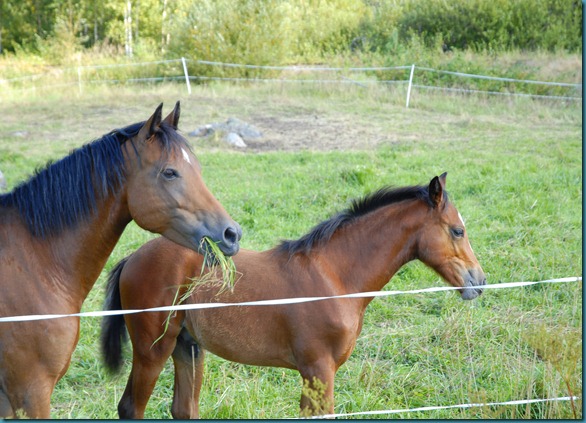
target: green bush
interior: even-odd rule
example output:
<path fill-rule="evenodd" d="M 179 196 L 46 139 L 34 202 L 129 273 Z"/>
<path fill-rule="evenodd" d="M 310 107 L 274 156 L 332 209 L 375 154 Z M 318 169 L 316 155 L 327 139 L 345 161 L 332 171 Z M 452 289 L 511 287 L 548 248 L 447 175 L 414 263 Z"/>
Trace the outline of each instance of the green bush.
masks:
<path fill-rule="evenodd" d="M 262 2 L 251 0 L 223 0 L 213 1 L 207 0 L 191 4 L 184 17 L 176 22 L 176 35 L 172 36 L 172 41 L 168 51 L 175 57 L 186 55 L 195 59 L 261 65 L 323 61 L 324 56 L 331 55 L 345 51 L 356 36 L 358 28 L 367 9 L 363 3 L 350 0 L 339 0 L 327 2 L 305 2 L 270 0 Z M 258 71 L 248 69 L 245 76 L 256 75 Z"/>
<path fill-rule="evenodd" d="M 279 8 L 275 7 L 276 1 L 259 2 L 251 0 L 220 0 L 216 1 L 206 0 L 193 3 L 186 12 L 186 16 L 176 23 L 176 35 L 171 35 L 171 43 L 169 47 L 169 55 L 174 57 L 185 56 L 200 60 L 208 60 L 237 63 L 246 63 L 263 65 L 283 62 L 288 46 L 289 40 L 279 27 L 273 27 L 272 22 L 278 22 L 284 19 Z M 198 75 L 205 72 L 205 68 L 197 71 Z"/>
<path fill-rule="evenodd" d="M 207 59 L 253 63 L 316 62 L 333 55 L 361 50 L 393 55 L 409 48 L 413 36 L 420 37 L 428 48 L 443 44 L 445 49 L 465 49 L 497 51 L 513 49 L 534 51 L 539 50 L 581 52 L 582 10 L 579 0 L 344 0 L 264 0 L 203 0 L 199 1 L 181 0 L 163 3 L 158 0 L 110 0 L 95 3 L 90 0 L 72 0 L 65 2 L 54 0 L 35 2 L 35 7 L 26 7 L 31 1 L 5 0 L 0 3 L 0 51 L 13 52 L 21 49 L 43 55 L 42 43 L 53 38 L 77 38 L 74 44 L 89 48 L 107 43 L 119 47 L 125 44 L 124 14 L 127 4 L 131 4 L 133 43 L 152 47 L 151 54 L 172 52 Z"/>
<path fill-rule="evenodd" d="M 510 49 L 533 50 L 543 49 L 551 51 L 559 50 L 580 51 L 582 38 L 581 13 L 581 3 L 577 0 L 518 0 L 514 1 L 504 0 L 456 0 L 447 2 L 443 0 L 413 0 L 406 2 L 400 15 L 392 14 L 402 40 L 408 40 L 414 33 L 422 37 L 428 46 L 433 45 L 439 37 L 447 49 L 464 49 L 471 48 L 477 51 L 488 50 L 506 50 Z"/>

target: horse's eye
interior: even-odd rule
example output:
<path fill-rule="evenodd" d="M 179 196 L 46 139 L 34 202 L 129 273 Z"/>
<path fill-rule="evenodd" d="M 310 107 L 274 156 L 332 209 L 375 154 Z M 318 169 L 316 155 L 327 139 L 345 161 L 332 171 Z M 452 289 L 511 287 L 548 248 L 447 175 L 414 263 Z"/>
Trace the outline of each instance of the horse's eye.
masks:
<path fill-rule="evenodd" d="M 451 232 L 452 236 L 456 238 L 460 238 L 464 236 L 464 230 L 463 228 L 455 227 L 453 228 L 451 228 Z"/>
<path fill-rule="evenodd" d="M 162 171 L 162 173 L 163 177 L 168 180 L 171 180 L 176 178 L 180 176 L 179 175 L 177 171 L 171 168 L 167 168 Z"/>

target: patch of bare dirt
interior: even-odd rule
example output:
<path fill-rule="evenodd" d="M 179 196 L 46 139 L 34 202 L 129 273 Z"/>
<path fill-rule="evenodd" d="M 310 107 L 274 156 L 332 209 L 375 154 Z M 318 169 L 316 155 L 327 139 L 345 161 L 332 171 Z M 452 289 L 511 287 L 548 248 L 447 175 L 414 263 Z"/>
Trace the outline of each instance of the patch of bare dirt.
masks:
<path fill-rule="evenodd" d="M 243 138 L 247 146 L 246 151 L 288 151 L 311 150 L 320 151 L 343 150 L 353 150 L 373 148 L 381 143 L 390 141 L 380 128 L 364 125 L 360 125 L 348 119 L 328 116 L 321 116 L 314 114 L 297 114 L 293 116 L 265 115 L 255 115 L 245 120 L 246 123 L 252 125 L 262 133 L 261 137 Z"/>

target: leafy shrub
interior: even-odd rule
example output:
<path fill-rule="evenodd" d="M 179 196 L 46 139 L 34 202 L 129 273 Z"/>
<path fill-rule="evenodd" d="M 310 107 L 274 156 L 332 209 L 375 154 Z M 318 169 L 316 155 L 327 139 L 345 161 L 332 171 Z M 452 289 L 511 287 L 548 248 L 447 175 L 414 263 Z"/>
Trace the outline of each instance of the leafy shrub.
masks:
<path fill-rule="evenodd" d="M 402 40 L 407 40 L 413 33 L 423 37 L 428 45 L 433 45 L 437 37 L 441 37 L 446 49 L 456 48 L 461 49 L 471 48 L 475 50 L 498 50 L 515 49 L 532 50 L 543 49 L 553 51 L 560 49 L 575 51 L 581 50 L 582 27 L 581 22 L 581 4 L 576 0 L 543 0 L 538 3 L 533 0 L 456 0 L 447 2 L 443 0 L 412 0 L 405 3 L 402 13 L 396 17 L 396 23 Z"/>
<path fill-rule="evenodd" d="M 323 60 L 324 55 L 333 54 L 346 50 L 355 36 L 363 16 L 367 10 L 363 3 L 350 0 L 339 0 L 328 2 L 307 2 L 269 0 L 262 2 L 251 0 L 207 0 L 191 4 L 184 18 L 177 22 L 177 33 L 172 39 L 170 50 L 173 56 L 186 55 L 202 60 L 206 60 L 263 65 L 281 63 L 290 63 L 298 61 L 311 62 Z M 246 77 L 258 72 L 253 70 L 247 70 Z"/>
<path fill-rule="evenodd" d="M 181 56 L 196 57 L 197 59 L 256 64 L 266 64 L 323 61 L 324 56 L 330 56 L 348 50 L 353 40 L 357 37 L 360 24 L 369 13 L 370 9 L 365 2 L 352 0 L 312 1 L 286 0 L 268 0 L 260 2 L 255 0 L 204 0 L 199 2 L 179 1 L 169 11 L 171 15 L 165 23 L 163 32 L 168 34 L 170 42 L 168 53 L 174 57 Z M 109 33 L 118 33 L 117 42 L 122 42 L 123 27 Z"/>

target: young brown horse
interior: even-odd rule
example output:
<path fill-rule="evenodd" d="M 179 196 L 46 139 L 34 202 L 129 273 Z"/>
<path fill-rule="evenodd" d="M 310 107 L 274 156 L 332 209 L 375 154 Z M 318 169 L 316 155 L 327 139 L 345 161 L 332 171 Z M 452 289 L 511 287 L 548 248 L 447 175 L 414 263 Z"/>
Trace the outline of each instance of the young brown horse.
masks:
<path fill-rule="evenodd" d="M 68 314 L 78 312 L 127 224 L 133 219 L 143 228 L 158 233 L 188 248 L 198 251 L 203 236 L 216 240 L 225 254 L 232 255 L 238 251 L 241 230 L 203 183 L 199 163 L 183 137 L 176 132 L 180 111 L 178 102 L 172 113 L 162 121 L 162 103 L 148 120 L 110 133 L 74 151 L 63 159 L 49 164 L 11 192 L 0 197 L 0 417 L 11 417 L 22 411 L 27 417 L 50 418 L 50 398 L 56 383 L 66 371 L 79 336 L 79 317 L 11 323 L 9 316 L 48 314 Z"/>
<path fill-rule="evenodd" d="M 190 303 L 232 303 L 283 298 L 334 296 L 382 289 L 402 265 L 417 258 L 433 269 L 452 285 L 458 287 L 463 299 L 470 300 L 481 294 L 486 278 L 470 246 L 462 219 L 445 194 L 445 175 L 433 178 L 429 185 L 381 190 L 353 203 L 351 208 L 320 224 L 299 240 L 282 242 L 277 248 L 262 252 L 242 250 L 233 260 L 241 276 L 232 290 L 218 294 L 218 286 L 200 285 L 190 297 Z M 175 312 L 164 336 L 152 345 L 161 334 L 168 312 L 150 312 L 106 317 L 103 322 L 102 347 L 106 364 L 115 371 L 121 366 L 121 341 L 125 336 L 125 322 L 133 345 L 132 372 L 118 407 L 120 418 L 141 418 L 156 381 L 168 357 L 172 355 L 175 368 L 175 381 L 172 413 L 175 418 L 198 418 L 198 401 L 203 375 L 204 349 L 228 360 L 251 365 L 284 367 L 298 370 L 311 387 L 315 378 L 325 385 L 325 412 L 333 412 L 334 374 L 350 355 L 361 330 L 365 309 L 373 298 L 345 298 L 295 304 L 254 307 L 230 307 Z M 203 257 L 161 238 L 149 242 L 117 265 L 110 274 L 106 304 L 108 310 L 149 308 L 171 305 L 178 288 L 200 273 Z M 302 395 L 301 409 L 317 412 L 309 399 Z"/>

